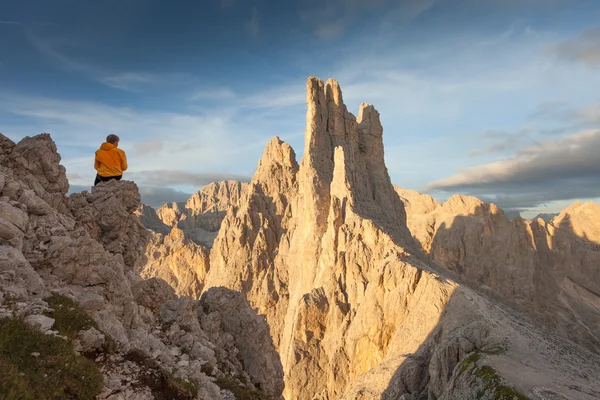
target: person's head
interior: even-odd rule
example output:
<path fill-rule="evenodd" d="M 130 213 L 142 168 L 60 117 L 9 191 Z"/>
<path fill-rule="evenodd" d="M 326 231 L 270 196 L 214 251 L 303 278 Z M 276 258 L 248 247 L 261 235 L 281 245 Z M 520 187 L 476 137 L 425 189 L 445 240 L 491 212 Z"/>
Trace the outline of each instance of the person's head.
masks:
<path fill-rule="evenodd" d="M 112 144 L 116 146 L 117 146 L 120 140 L 120 139 L 117 135 L 113 134 L 111 134 L 107 136 L 106 141 L 107 142 Z"/>

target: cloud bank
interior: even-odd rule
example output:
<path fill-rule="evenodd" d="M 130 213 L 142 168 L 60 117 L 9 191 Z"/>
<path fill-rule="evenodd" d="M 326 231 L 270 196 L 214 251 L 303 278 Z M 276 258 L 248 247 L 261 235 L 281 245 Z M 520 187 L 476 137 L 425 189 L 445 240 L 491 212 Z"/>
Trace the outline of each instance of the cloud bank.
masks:
<path fill-rule="evenodd" d="M 600 130 L 589 130 L 561 138 L 545 141 L 539 145 L 527 147 L 521 150 L 512 158 L 471 167 L 462 170 L 450 177 L 434 181 L 427 185 L 425 191 L 461 192 L 479 197 L 507 208 L 536 206 L 555 200 L 600 197 L 600 164 L 597 159 L 600 152 Z"/>

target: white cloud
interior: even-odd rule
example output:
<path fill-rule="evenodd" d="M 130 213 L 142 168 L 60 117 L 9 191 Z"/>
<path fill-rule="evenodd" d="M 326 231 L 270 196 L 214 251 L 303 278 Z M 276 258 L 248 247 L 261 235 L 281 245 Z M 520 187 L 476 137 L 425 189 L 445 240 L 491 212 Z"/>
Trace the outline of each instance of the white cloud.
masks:
<path fill-rule="evenodd" d="M 149 74 L 143 73 L 135 73 L 130 72 L 126 73 L 109 76 L 97 78 L 100 82 L 108 86 L 118 89 L 129 91 L 140 91 L 142 90 L 137 88 L 147 83 L 156 82 L 156 78 Z"/>
<path fill-rule="evenodd" d="M 147 184 L 159 186 L 178 185 L 185 185 L 200 188 L 212 182 L 228 180 L 235 180 L 245 182 L 249 181 L 250 177 L 244 175 L 223 173 L 205 172 L 194 173 L 185 171 L 171 170 L 152 170 L 136 172 L 133 176 L 143 184 Z"/>

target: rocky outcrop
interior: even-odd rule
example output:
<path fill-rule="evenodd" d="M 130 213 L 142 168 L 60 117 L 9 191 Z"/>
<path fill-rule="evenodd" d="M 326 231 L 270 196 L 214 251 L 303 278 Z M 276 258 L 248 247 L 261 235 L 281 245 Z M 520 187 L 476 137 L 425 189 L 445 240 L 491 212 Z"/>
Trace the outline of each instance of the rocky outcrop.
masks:
<path fill-rule="evenodd" d="M 209 267 L 209 251 L 228 209 L 236 206 L 245 193 L 247 184 L 235 181 L 224 181 L 209 184 L 195 194 L 185 203 L 168 203 L 156 210 L 143 204 L 136 212 L 141 223 L 154 233 L 146 246 L 144 262 L 136 270 L 144 278 L 158 277 L 173 287 L 178 295 L 200 299 Z"/>
<path fill-rule="evenodd" d="M 157 277 L 166 282 L 181 296 L 187 296 L 197 299 L 201 296 L 206 276 L 209 269 L 209 258 L 208 251 L 204 246 L 196 244 L 179 228 L 173 227 L 168 235 L 153 234 L 145 249 L 145 263 L 136 270 L 143 278 Z"/>
<path fill-rule="evenodd" d="M 140 365 L 152 365 L 157 379 L 166 384 L 170 377 L 195 381 L 199 399 L 219 399 L 222 392 L 218 385 L 219 379 L 232 380 L 247 390 L 254 390 L 253 380 L 238 358 L 238 354 L 247 352 L 248 343 L 223 330 L 219 324 L 209 324 L 202 328 L 200 321 L 221 318 L 218 309 L 211 309 L 211 318 L 204 314 L 202 301 L 178 298 L 169 284 L 157 278 L 144 280 L 138 272 L 146 263 L 145 250 L 153 235 L 142 226 L 134 213 L 140 204 L 140 196 L 135 183 L 126 181 L 112 181 L 101 183 L 93 188 L 91 193 L 84 192 L 65 197 L 67 182 L 64 168 L 58 164 L 60 158 L 49 135 L 44 134 L 15 143 L 0 134 L 0 309 L 0 317 L 25 317 L 34 326 L 56 336 L 53 320 L 45 314 L 58 312 L 50 306 L 51 296 L 60 296 L 73 304 L 67 311 L 80 307 L 79 315 L 91 316 L 98 326 L 73 333 L 74 350 L 86 353 L 102 352 L 94 360 L 104 375 L 105 388 L 101 395 L 105 399 L 162 398 L 158 386 L 151 387 L 144 372 L 131 367 L 131 356 Z M 245 317 L 259 333 L 267 329 L 260 318 L 247 311 Z M 116 354 L 103 354 L 107 336 L 114 339 Z M 277 399 L 281 386 L 274 377 L 268 393 Z M 253 376 L 264 376 L 260 365 L 252 365 Z M 269 359 L 270 365 L 278 365 L 271 358 L 277 354 L 262 354 L 263 359 Z M 273 377 L 279 376 L 270 368 Z"/>
<path fill-rule="evenodd" d="M 473 197 L 455 195 L 441 205 L 427 195 L 412 191 L 396 188 L 408 211 L 408 226 L 413 236 L 433 260 L 475 285 L 486 288 L 502 295 L 512 303 L 530 311 L 535 318 L 565 337 L 582 344 L 595 351 L 600 352 L 600 276 L 600 207 L 594 203 L 575 203 L 548 222 L 541 219 L 528 221 L 519 218 L 509 221 L 498 207 L 483 202 Z"/>
<path fill-rule="evenodd" d="M 143 204 L 136 212 L 141 223 L 152 232 L 151 239 L 147 242 L 144 261 L 135 269 L 144 278 L 157 277 L 167 282 L 180 295 L 200 299 L 209 267 L 209 250 L 212 245 L 228 209 L 236 206 L 245 192 L 247 184 L 235 181 L 224 181 L 209 184 L 195 194 L 185 203 L 168 203 L 156 210 Z"/>
<path fill-rule="evenodd" d="M 269 142 L 250 184 L 227 183 L 209 186 L 188 204 L 175 204 L 157 210 L 155 219 L 150 209 L 139 209 L 139 194 L 133 182 L 113 181 L 99 184 L 93 190 L 65 198 L 62 188 L 64 169 L 50 165 L 57 176 L 47 176 L 40 168 L 59 159 L 48 135 L 29 139 L 21 146 L 0 135 L 0 302 L 0 316 L 28 316 L 33 325 L 59 336 L 49 313 L 51 292 L 74 300 L 99 326 L 79 330 L 74 337 L 78 351 L 104 352 L 93 361 L 100 364 L 105 386 L 101 398 L 164 398 L 171 377 L 198 383 L 197 399 L 230 398 L 240 388 L 274 398 L 326 400 L 335 399 L 408 399 L 555 398 L 592 399 L 600 397 L 600 357 L 596 349 L 597 265 L 598 226 L 593 218 L 599 213 L 593 204 L 575 205 L 548 224 L 517 219 L 511 223 L 497 207 L 460 195 L 441 205 L 431 198 L 408 192 L 395 193 L 384 164 L 382 130 L 378 112 L 371 105 L 361 104 L 357 118 L 346 110 L 338 83 L 310 78 L 307 83 L 307 123 L 304 154 L 299 164 L 291 147 L 276 137 Z M 168 236 L 143 229 L 140 217 L 159 230 L 170 227 Z M 113 337 L 119 350 L 113 355 L 102 351 Z M 202 236 L 219 231 L 212 247 Z M 529 309 L 542 316 L 536 321 L 530 318 Z M 563 339 L 565 335 L 588 347 Z"/>
<path fill-rule="evenodd" d="M 244 194 L 247 184 L 236 181 L 223 181 L 209 184 L 193 195 L 184 203 L 169 203 L 159 208 L 156 212 L 157 217 L 166 225 L 170 227 L 176 227 L 184 231 L 196 243 L 211 247 L 217 232 L 229 208 L 237 205 Z M 151 228 L 157 224 L 144 224 L 149 228 L 162 233 L 162 228 L 157 229 Z"/>
<path fill-rule="evenodd" d="M 144 227 L 158 233 L 165 234 L 169 234 L 171 227 L 163 222 L 158 216 L 156 210 L 150 206 L 145 204 L 141 204 L 139 208 L 135 211 L 135 215 L 139 217 L 140 221 Z"/>
<path fill-rule="evenodd" d="M 299 165 L 291 148 L 277 138 L 269 142 L 245 196 L 236 207 L 229 209 L 210 254 L 210 267 L 204 288 L 223 286 L 242 293 L 267 321 L 275 347 L 279 353 L 285 378 L 284 396 L 289 399 L 364 399 L 477 398 L 479 392 L 491 397 L 499 390 L 520 390 L 528 394 L 545 385 L 574 398 L 592 398 L 600 389 L 597 384 L 573 371 L 598 370 L 598 356 L 559 339 L 548 341 L 551 336 L 542 328 L 521 322 L 527 318 L 500 302 L 490 301 L 484 293 L 462 285 L 456 277 L 420 254 L 425 239 L 437 225 L 419 226 L 420 236 L 411 231 L 410 209 L 401 202 L 390 181 L 383 159 L 382 129 L 377 111 L 370 105 L 362 104 L 357 118 L 347 111 L 337 82 L 309 78 L 307 85 L 307 123 L 304 155 Z M 465 207 L 477 213 L 494 215 L 496 224 L 509 224 L 493 206 L 469 203 L 458 197 L 447 205 L 449 213 Z M 528 280 L 508 271 L 506 287 Z M 439 207 L 432 199 L 416 206 L 426 213 Z M 552 363 L 562 351 L 574 356 L 568 363 Z M 465 384 L 483 387 L 481 391 L 465 391 Z M 521 377 L 513 371 L 529 371 Z M 497 378 L 484 382 L 483 375 Z"/>

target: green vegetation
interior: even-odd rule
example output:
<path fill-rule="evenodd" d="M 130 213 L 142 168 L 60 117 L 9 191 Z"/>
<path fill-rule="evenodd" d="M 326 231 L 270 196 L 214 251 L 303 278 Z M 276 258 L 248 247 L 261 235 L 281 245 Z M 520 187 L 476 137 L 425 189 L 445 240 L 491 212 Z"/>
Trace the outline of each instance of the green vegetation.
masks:
<path fill-rule="evenodd" d="M 125 359 L 133 362 L 144 368 L 147 373 L 141 375 L 141 379 L 142 383 L 148 386 L 157 400 L 190 400 L 195 399 L 199 387 L 196 381 L 189 381 L 174 377 L 168 373 L 153 359 L 141 350 L 137 349 L 133 349 L 125 355 Z"/>
<path fill-rule="evenodd" d="M 492 394 L 492 400 L 512 400 L 516 399 L 521 400 L 529 400 L 529 398 L 520 392 L 508 386 L 502 384 L 502 380 L 495 370 L 489 366 L 483 366 L 475 369 L 475 375 L 483 381 L 485 385 L 485 389 L 477 394 L 479 399 L 487 392 Z"/>
<path fill-rule="evenodd" d="M 53 329 L 72 340 L 76 337 L 79 331 L 94 328 L 103 333 L 105 337 L 104 351 L 108 353 L 115 353 L 117 346 L 113 338 L 100 330 L 97 324 L 85 311 L 81 309 L 77 303 L 65 296 L 54 294 L 49 297 L 44 299 L 53 310 L 43 313 L 49 317 L 55 319 Z"/>
<path fill-rule="evenodd" d="M 484 351 L 476 351 L 464 359 L 461 364 L 460 375 L 468 370 L 484 384 L 484 388 L 477 393 L 477 399 L 481 399 L 486 393 L 490 395 L 493 400 L 530 400 L 527 396 L 511 387 L 504 385 L 502 379 L 492 367 L 488 365 L 480 366 L 476 364 L 481 358 L 481 354 L 499 354 L 505 351 L 505 348 L 495 348 Z"/>
<path fill-rule="evenodd" d="M 467 357 L 462 361 L 462 364 L 460 373 L 464 372 L 471 367 L 472 364 L 477 362 L 481 357 L 480 353 L 476 351 Z"/>
<path fill-rule="evenodd" d="M 10 293 L 5 293 L 4 295 L 2 304 L 3 304 L 10 307 L 14 306 L 17 302 L 21 301 L 22 299 Z"/>
<path fill-rule="evenodd" d="M 71 339 L 74 339 L 79 331 L 88 329 L 92 327 L 99 330 L 99 328 L 95 321 L 72 300 L 67 297 L 60 295 L 54 294 L 49 297 L 44 299 L 54 311 L 48 311 L 43 314 L 56 320 L 53 329 L 58 331 L 62 335 L 66 336 Z"/>
<path fill-rule="evenodd" d="M 251 389 L 247 387 L 242 385 L 234 379 L 228 378 L 218 378 L 215 383 L 222 389 L 225 389 L 230 391 L 234 394 L 236 399 L 241 400 L 266 400 L 269 398 L 264 394 L 257 390 Z"/>
<path fill-rule="evenodd" d="M 75 354 L 71 343 L 61 338 L 44 334 L 19 319 L 3 318 L 0 321 L 0 392 L 0 398 L 8 400 L 67 399 L 93 399 L 101 392 L 103 384 L 102 376 L 94 363 L 86 358 Z"/>

